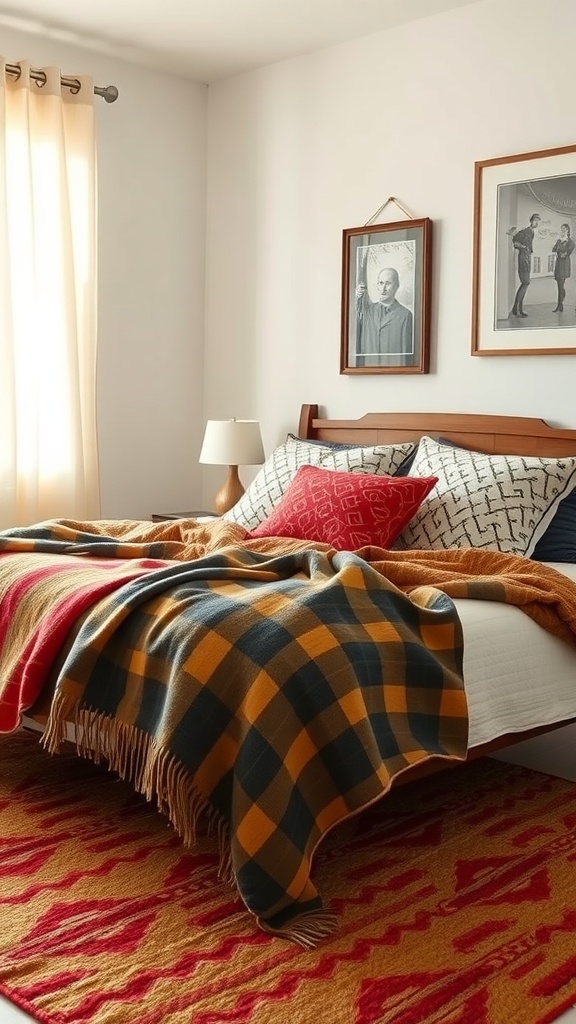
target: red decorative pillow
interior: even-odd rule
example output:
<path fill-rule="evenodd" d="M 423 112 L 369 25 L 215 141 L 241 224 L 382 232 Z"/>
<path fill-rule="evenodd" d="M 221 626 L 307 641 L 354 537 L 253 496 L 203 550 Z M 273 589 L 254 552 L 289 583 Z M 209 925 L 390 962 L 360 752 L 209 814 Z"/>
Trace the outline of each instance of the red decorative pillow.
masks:
<path fill-rule="evenodd" d="M 408 523 L 437 481 L 437 477 L 395 477 L 327 470 L 319 467 L 306 465 L 299 468 L 285 493 L 268 518 L 251 531 L 251 537 L 283 536 L 327 543 L 339 550 L 355 550 L 366 545 L 389 548 Z"/>

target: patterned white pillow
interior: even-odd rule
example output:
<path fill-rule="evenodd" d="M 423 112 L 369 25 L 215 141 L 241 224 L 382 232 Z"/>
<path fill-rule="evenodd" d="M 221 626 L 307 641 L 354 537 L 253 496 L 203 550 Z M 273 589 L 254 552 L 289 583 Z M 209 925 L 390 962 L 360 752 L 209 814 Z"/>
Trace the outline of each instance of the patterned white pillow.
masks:
<path fill-rule="evenodd" d="M 569 494 L 576 484 L 576 458 L 542 458 L 533 456 L 489 455 L 443 444 L 429 437 L 422 437 L 410 470 L 412 476 L 438 476 L 438 482 L 402 533 L 395 546 L 404 549 L 482 548 L 512 554 L 529 556 L 552 519 L 560 502 Z"/>
<path fill-rule="evenodd" d="M 223 515 L 225 519 L 236 522 L 250 530 L 254 529 L 270 515 L 291 482 L 298 468 L 303 465 L 321 466 L 328 469 L 379 475 L 394 475 L 395 472 L 415 449 L 415 443 L 409 442 L 391 445 L 367 446 L 338 450 L 289 436 L 286 442 L 276 448 L 235 506 Z"/>

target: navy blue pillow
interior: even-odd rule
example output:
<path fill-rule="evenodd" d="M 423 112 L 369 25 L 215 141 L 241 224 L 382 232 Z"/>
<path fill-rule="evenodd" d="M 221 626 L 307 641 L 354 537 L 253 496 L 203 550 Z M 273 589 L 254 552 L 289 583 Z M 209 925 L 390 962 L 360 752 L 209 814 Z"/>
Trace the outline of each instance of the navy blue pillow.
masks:
<path fill-rule="evenodd" d="M 393 475 L 396 476 L 409 476 L 411 468 L 415 458 L 417 451 L 417 445 L 416 445 L 413 452 L 407 456 L 403 463 L 401 464 Z"/>
<path fill-rule="evenodd" d="M 550 562 L 563 562 L 576 563 L 576 489 L 574 489 L 559 505 L 554 517 L 542 537 L 538 542 L 532 556 L 534 560 Z"/>

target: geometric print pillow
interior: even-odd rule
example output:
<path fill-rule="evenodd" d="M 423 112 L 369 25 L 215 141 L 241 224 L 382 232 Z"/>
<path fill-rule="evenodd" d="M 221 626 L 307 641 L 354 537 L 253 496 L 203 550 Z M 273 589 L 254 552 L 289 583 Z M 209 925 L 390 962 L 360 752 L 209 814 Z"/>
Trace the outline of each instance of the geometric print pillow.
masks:
<path fill-rule="evenodd" d="M 436 478 L 383 476 L 335 471 L 308 465 L 300 467 L 285 493 L 269 517 L 251 532 L 252 537 L 282 536 L 330 544 L 336 550 L 354 551 L 366 545 L 389 548 L 436 482 Z"/>
<path fill-rule="evenodd" d="M 327 469 L 358 473 L 380 475 L 392 475 L 414 451 L 416 445 L 411 442 L 390 445 L 366 446 L 337 450 L 289 437 L 286 442 L 276 448 L 238 502 L 222 518 L 235 522 L 252 531 L 269 516 L 284 494 L 300 466 L 307 465 L 321 466 Z"/>
<path fill-rule="evenodd" d="M 409 473 L 413 476 L 436 476 L 439 480 L 398 539 L 396 547 L 403 549 L 480 548 L 529 557 L 554 516 L 559 504 L 572 490 L 576 483 L 576 457 L 546 458 L 512 455 L 489 455 L 442 444 L 429 437 L 422 437 Z"/>

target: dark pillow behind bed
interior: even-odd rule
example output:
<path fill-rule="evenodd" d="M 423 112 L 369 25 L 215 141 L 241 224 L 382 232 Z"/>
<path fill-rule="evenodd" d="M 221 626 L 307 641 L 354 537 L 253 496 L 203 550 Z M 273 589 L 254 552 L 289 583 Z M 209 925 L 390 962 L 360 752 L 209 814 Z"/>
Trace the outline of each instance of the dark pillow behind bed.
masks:
<path fill-rule="evenodd" d="M 567 562 L 576 563 L 576 488 L 561 502 L 553 519 L 543 536 L 538 542 L 532 556 L 535 560 L 551 562 Z"/>

